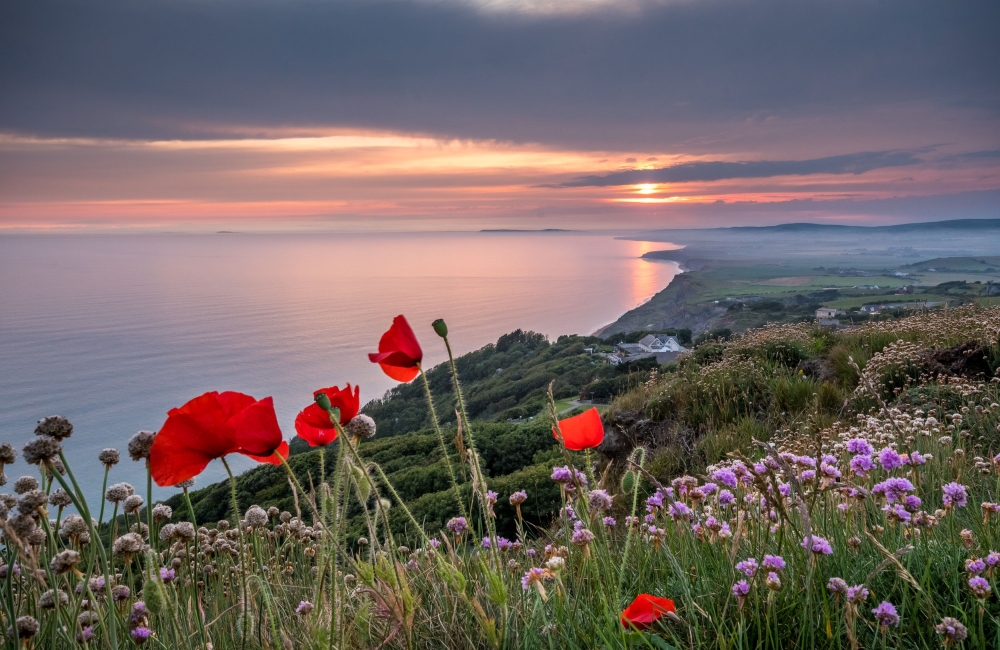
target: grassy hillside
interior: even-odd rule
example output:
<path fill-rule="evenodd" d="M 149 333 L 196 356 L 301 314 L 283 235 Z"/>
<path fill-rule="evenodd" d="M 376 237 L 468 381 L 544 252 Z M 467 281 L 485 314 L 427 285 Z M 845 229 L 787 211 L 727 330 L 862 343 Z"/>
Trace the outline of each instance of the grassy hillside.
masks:
<path fill-rule="evenodd" d="M 541 491 L 523 513 L 532 525 L 547 527 L 559 505 L 558 495 L 546 477 L 554 464 L 563 462 L 550 430 L 550 420 L 542 410 L 546 385 L 555 380 L 555 398 L 590 390 L 616 397 L 605 415 L 607 435 L 600 451 L 599 469 L 615 477 L 623 472 L 625 458 L 637 445 L 648 449 L 648 471 L 661 481 L 698 472 L 735 450 L 750 453 L 754 440 L 768 440 L 774 432 L 805 426 L 824 426 L 849 418 L 872 404 L 854 397 L 860 376 L 850 364 L 851 358 L 862 368 L 900 338 L 939 351 L 925 353 L 918 367 L 942 371 L 934 353 L 949 358 L 948 348 L 982 337 L 982 325 L 954 310 L 874 323 L 836 332 L 809 324 L 770 325 L 727 340 L 707 340 L 678 362 L 654 369 L 600 366 L 582 348 L 598 339 L 564 336 L 552 345 L 539 335 L 517 331 L 457 360 L 474 423 L 473 431 L 492 490 L 527 483 Z M 377 420 L 380 435 L 359 447 L 364 458 L 379 463 L 419 520 L 436 531 L 454 514 L 447 476 L 436 438 L 427 425 L 427 410 L 418 384 L 402 385 L 364 408 Z M 293 493 L 282 469 L 262 465 L 237 478 L 240 507 L 256 504 L 294 511 Z M 442 415 L 453 463 L 459 465 L 459 481 L 468 492 L 469 475 L 458 459 L 452 394 L 445 366 L 429 372 Z M 221 483 L 191 492 L 198 520 L 221 520 L 230 508 L 228 484 Z M 1000 365 L 1000 346 L 979 346 L 952 374 L 990 376 Z M 290 463 L 304 486 L 320 483 L 320 452 L 298 441 Z M 513 509 L 501 503 L 497 509 L 500 530 L 513 531 Z M 349 535 L 352 540 L 365 533 L 360 511 L 350 513 Z M 400 534 L 405 534 L 405 514 L 395 510 L 389 518 Z M 535 419 L 512 423 L 503 418 L 531 413 Z M 168 501 L 182 518 L 179 495 Z M 500 403 L 511 405 L 501 410 L 491 406 Z"/>
<path fill-rule="evenodd" d="M 455 359 L 470 417 L 475 423 L 473 435 L 492 487 L 520 483 L 539 484 L 538 495 L 522 512 L 531 525 L 546 525 L 558 503 L 558 489 L 553 494 L 548 474 L 559 455 L 544 406 L 550 382 L 555 396 L 564 405 L 584 392 L 589 396 L 608 399 L 646 382 L 655 364 L 647 361 L 612 366 L 584 350 L 585 346 L 610 348 L 612 340 L 637 340 L 639 333 L 606 341 L 595 337 L 563 336 L 552 344 L 540 334 L 518 330 L 500 337 L 498 342 Z M 433 432 L 421 383 L 401 384 L 361 409 L 376 421 L 377 435 L 360 446 L 365 457 L 379 463 L 402 496 L 427 526 L 440 528 L 450 516 L 454 505 L 439 445 Z M 283 469 L 260 465 L 237 478 L 239 504 L 273 506 L 294 513 L 294 495 Z M 455 402 L 449 367 L 445 363 L 427 372 L 446 437 L 450 442 L 455 436 Z M 199 521 L 223 520 L 231 508 L 228 483 L 222 482 L 191 492 L 195 512 Z M 320 452 L 297 437 L 292 443 L 290 464 L 304 486 L 321 483 Z M 513 532 L 513 509 L 501 503 L 497 509 L 502 531 Z M 364 534 L 365 526 L 360 509 L 352 513 L 348 528 L 353 540 Z M 468 473 L 458 460 L 458 447 L 451 445 L 452 461 L 460 466 L 459 480 L 465 490 L 470 490 Z M 178 494 L 167 501 L 179 518 L 183 518 L 182 497 Z M 392 512 L 391 521 L 402 531 L 405 523 L 402 511 Z M 680 332 L 681 338 L 689 341 L 690 333 Z M 329 455 L 324 462 L 330 466 L 334 461 Z"/>
<path fill-rule="evenodd" d="M 544 416 L 522 425 L 478 419 L 462 432 L 446 429 L 447 458 L 457 467 L 461 506 L 453 499 L 437 435 L 425 429 L 352 445 L 343 438 L 331 450 L 299 453 L 289 460 L 299 486 L 293 492 L 283 468 L 263 466 L 225 483 L 191 493 L 197 526 L 184 521 L 185 503 L 175 498 L 172 521 L 162 506 L 145 511 L 141 497 L 114 486 L 125 511 L 103 540 L 89 520 L 62 512 L 67 500 L 89 515 L 56 436 L 71 433 L 56 417 L 25 451 L 39 463 L 41 483 L 14 482 L 19 496 L 1 495 L 0 630 L 15 628 L 26 644 L 6 633 L 6 647 L 215 648 L 516 649 L 884 648 L 999 647 L 998 567 L 1000 562 L 1000 309 L 959 308 L 830 331 L 807 325 L 773 325 L 723 340 L 706 340 L 677 363 L 654 371 L 615 399 L 606 413 L 604 442 L 594 452 L 572 453 L 555 444 Z M 636 613 L 640 599 L 653 597 L 659 608 Z M 468 453 L 473 437 L 481 454 L 477 463 Z M 334 449 L 354 451 L 335 462 Z"/>
<path fill-rule="evenodd" d="M 500 337 L 496 343 L 456 358 L 456 365 L 462 385 L 469 418 L 491 422 L 534 417 L 543 411 L 546 391 L 552 381 L 556 399 L 575 398 L 594 381 L 609 380 L 636 375 L 635 382 L 644 381 L 648 364 L 624 364 L 611 368 L 600 358 L 585 352 L 585 347 L 610 349 L 609 342 L 596 337 L 562 336 L 552 344 L 541 334 L 519 330 Z M 382 398 L 369 402 L 362 410 L 376 421 L 379 438 L 418 430 L 431 425 L 422 385 L 418 382 L 397 385 Z M 455 401 L 450 371 L 446 363 L 427 372 L 437 410 L 443 424 L 454 426 Z"/>

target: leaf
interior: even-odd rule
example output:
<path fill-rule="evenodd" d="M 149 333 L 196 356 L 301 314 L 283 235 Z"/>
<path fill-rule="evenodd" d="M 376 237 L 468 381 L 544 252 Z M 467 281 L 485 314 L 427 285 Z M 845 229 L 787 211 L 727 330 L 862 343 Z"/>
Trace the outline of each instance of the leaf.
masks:
<path fill-rule="evenodd" d="M 653 645 L 662 650 L 677 650 L 674 646 L 670 644 L 660 637 L 653 635 L 649 635 L 648 638 Z"/>

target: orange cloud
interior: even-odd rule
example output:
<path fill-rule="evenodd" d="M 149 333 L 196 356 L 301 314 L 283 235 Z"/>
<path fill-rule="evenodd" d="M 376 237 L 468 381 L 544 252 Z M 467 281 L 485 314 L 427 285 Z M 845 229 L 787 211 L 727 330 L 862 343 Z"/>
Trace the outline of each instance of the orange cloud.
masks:
<path fill-rule="evenodd" d="M 861 174 L 833 174 L 601 187 L 556 187 L 580 176 L 705 161 L 706 157 L 667 151 L 577 151 L 530 143 L 438 139 L 419 134 L 331 129 L 314 133 L 274 132 L 253 137 L 155 141 L 83 138 L 39 138 L 0 133 L 0 151 L 7 172 L 0 181 L 0 228 L 85 227 L 158 227 L 256 223 L 303 224 L 353 221 L 365 228 L 413 221 L 455 224 L 455 219 L 472 219 L 464 227 L 481 227 L 484 219 L 493 223 L 537 226 L 540 213 L 559 226 L 607 227 L 610 216 L 617 227 L 649 227 L 653 215 L 665 227 L 671 225 L 669 210 L 713 203 L 863 200 L 987 189 L 1000 185 L 996 167 L 920 165 L 893 169 L 877 169 Z M 748 159 L 745 151 L 712 157 L 710 161 Z M 630 158 L 647 161 L 638 165 L 625 162 Z"/>

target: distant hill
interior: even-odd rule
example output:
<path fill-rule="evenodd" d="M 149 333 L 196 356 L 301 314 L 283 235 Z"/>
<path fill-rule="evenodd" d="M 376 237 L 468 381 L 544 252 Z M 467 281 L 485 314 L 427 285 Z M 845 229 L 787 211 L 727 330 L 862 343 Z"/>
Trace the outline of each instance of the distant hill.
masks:
<path fill-rule="evenodd" d="M 797 223 L 782 224 L 770 226 L 743 226 L 715 229 L 728 231 L 745 232 L 818 232 L 825 231 L 848 232 L 852 231 L 865 232 L 910 233 L 914 232 L 940 230 L 1000 230 L 1000 219 L 958 219 L 944 221 L 911 223 L 885 226 L 864 226 L 831 224 Z"/>
<path fill-rule="evenodd" d="M 1000 266 L 1000 256 L 992 256 L 990 257 L 954 257 L 936 258 L 912 264 L 906 265 L 902 268 L 912 269 L 916 271 L 935 271 L 942 272 L 946 271 L 971 272 L 995 272 Z"/>

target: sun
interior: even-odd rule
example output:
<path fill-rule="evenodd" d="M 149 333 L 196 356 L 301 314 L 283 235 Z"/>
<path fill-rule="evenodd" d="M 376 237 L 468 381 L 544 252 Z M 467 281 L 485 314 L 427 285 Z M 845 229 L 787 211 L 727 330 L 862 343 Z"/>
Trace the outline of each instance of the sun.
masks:
<path fill-rule="evenodd" d="M 638 184 L 636 187 L 639 194 L 654 194 L 657 190 L 657 184 L 647 183 L 649 184 Z"/>

